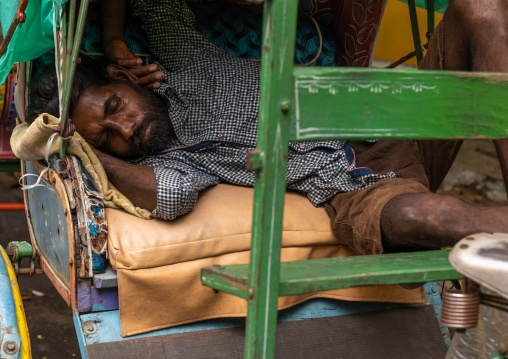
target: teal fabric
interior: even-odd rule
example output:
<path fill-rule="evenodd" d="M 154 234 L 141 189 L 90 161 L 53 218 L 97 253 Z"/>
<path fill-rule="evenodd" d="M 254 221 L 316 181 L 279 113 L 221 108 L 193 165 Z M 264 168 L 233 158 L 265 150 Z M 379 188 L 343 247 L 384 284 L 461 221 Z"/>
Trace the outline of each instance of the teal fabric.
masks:
<path fill-rule="evenodd" d="M 262 7 L 230 6 L 203 3 L 205 4 L 189 5 L 195 15 L 195 28 L 213 43 L 222 48 L 234 56 L 248 58 L 259 59 L 261 55 Z M 301 12 L 298 17 L 296 37 L 294 63 L 299 64 L 311 63 L 319 51 L 319 36 L 314 22 Z M 319 30 L 322 40 L 322 45 L 320 54 L 316 61 L 312 62 L 311 66 L 340 66 L 340 57 L 335 43 L 333 34 L 328 26 L 318 21 Z"/>
<path fill-rule="evenodd" d="M 23 62 L 37 58 L 49 50 L 54 49 L 53 34 L 53 1 L 57 8 L 68 0 L 33 0 L 28 3 L 26 11 L 26 22 L 19 25 L 14 33 L 7 50 L 0 60 L 0 83 L 4 82 L 13 65 L 17 62 Z M 6 35 L 18 7 L 18 1 L 8 0 L 0 0 L 0 20 L 2 24 L 2 33 Z"/>
<path fill-rule="evenodd" d="M 234 56 L 250 58 L 260 58 L 261 48 L 262 8 L 254 7 L 229 6 L 212 4 L 198 4 L 191 7 L 196 17 L 195 28 L 216 45 L 222 48 Z M 319 36 L 315 25 L 307 15 L 299 14 L 295 48 L 295 63 L 303 64 L 313 60 L 318 51 L 319 41 Z M 103 53 L 101 38 L 102 28 L 100 13 L 98 4 L 90 4 L 81 45 L 82 50 L 89 53 Z M 340 55 L 335 43 L 332 33 L 328 27 L 318 22 L 322 39 L 322 50 L 319 57 L 311 66 L 340 66 Z M 148 46 L 144 34 L 134 21 L 128 21 L 125 36 L 128 47 L 135 53 L 148 53 Z M 34 63 L 35 72 L 39 72 L 44 66 L 54 61 L 54 53 L 47 53 Z M 143 58 L 147 64 L 148 58 Z"/>
<path fill-rule="evenodd" d="M 435 10 L 436 12 L 443 13 L 447 6 L 448 6 L 449 0 L 435 0 Z M 415 2 L 417 7 L 424 8 L 422 9 L 427 9 L 427 0 L 416 0 Z M 399 0 L 406 3 L 408 3 L 408 0 Z"/>

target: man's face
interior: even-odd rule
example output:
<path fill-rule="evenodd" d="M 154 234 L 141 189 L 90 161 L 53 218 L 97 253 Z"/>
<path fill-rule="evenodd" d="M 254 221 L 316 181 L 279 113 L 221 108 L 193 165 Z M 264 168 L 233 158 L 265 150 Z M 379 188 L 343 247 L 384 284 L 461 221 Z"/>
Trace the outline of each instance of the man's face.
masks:
<path fill-rule="evenodd" d="M 114 83 L 95 88 L 89 88 L 83 91 L 79 98 L 77 105 L 72 115 L 72 121 L 78 133 L 90 144 L 100 150 L 122 157 L 131 157 L 156 153 L 162 150 L 167 143 L 167 135 L 169 135 L 169 119 L 166 112 L 154 114 L 145 97 L 153 94 L 144 94 L 137 91 L 131 86 L 121 83 Z"/>

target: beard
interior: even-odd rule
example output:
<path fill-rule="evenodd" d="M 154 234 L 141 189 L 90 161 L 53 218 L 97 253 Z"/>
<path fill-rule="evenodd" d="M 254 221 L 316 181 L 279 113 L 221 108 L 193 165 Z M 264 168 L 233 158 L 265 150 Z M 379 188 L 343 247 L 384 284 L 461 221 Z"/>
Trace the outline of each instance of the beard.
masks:
<path fill-rule="evenodd" d="M 153 112 L 146 113 L 142 122 L 135 130 L 132 136 L 132 143 L 136 148 L 138 153 L 144 156 L 149 155 L 155 155 L 166 149 L 170 142 L 175 137 L 173 128 L 171 124 L 169 116 L 166 112 L 163 113 Z M 145 130 L 150 124 L 151 126 L 150 135 L 146 141 L 142 142 Z"/>
<path fill-rule="evenodd" d="M 129 82 L 128 85 L 134 89 L 140 96 L 144 111 L 144 117 L 141 123 L 136 128 L 131 139 L 137 153 L 143 156 L 150 155 L 156 155 L 165 149 L 176 136 L 168 113 L 168 109 L 166 105 L 154 92 L 133 84 Z M 147 140 L 143 142 L 143 138 L 145 131 L 150 124 L 151 126 L 150 135 Z"/>

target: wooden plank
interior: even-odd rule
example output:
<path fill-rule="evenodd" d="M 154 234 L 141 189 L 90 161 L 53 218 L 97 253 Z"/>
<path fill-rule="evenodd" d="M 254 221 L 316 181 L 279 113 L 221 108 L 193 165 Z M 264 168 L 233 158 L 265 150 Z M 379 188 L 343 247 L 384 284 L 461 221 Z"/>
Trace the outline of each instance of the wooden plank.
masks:
<path fill-rule="evenodd" d="M 296 108 L 293 113 L 290 140 L 341 139 L 347 140 L 382 139 L 386 138 L 405 139 L 456 138 L 475 137 L 508 138 L 508 120 L 505 114 L 508 113 L 508 103 L 505 98 L 508 88 L 508 74 L 434 71 L 334 68 L 294 68 Z"/>
<path fill-rule="evenodd" d="M 346 315 L 280 323 L 277 328 L 275 357 L 284 359 L 333 358 L 443 358 L 446 352 L 446 347 L 432 306 L 423 305 L 378 312 Z M 243 358 L 244 332 L 243 327 L 168 335 L 161 337 L 152 337 L 89 345 L 85 347 L 89 359 L 150 358 Z"/>
<path fill-rule="evenodd" d="M 429 251 L 397 254 L 386 254 L 374 256 L 359 256 L 339 258 L 331 258 L 281 263 L 281 274 L 279 282 L 279 295 L 283 296 L 335 289 L 347 288 L 356 286 L 381 285 L 435 281 L 449 279 L 459 279 L 463 277 L 451 266 L 448 260 L 449 251 Z M 201 276 L 203 284 L 242 297 L 246 294 L 246 285 L 248 278 L 248 265 L 233 265 L 231 266 L 203 267 Z"/>
<path fill-rule="evenodd" d="M 257 153 L 252 162 L 255 174 L 252 235 L 250 261 L 250 274 L 248 284 L 247 310 L 245 358 L 272 358 L 274 350 L 273 338 L 275 334 L 277 321 L 278 283 L 280 262 L 282 222 L 285 195 L 287 158 L 289 138 L 290 100 L 292 96 L 292 70 L 298 8 L 293 0 L 265 1 L 263 8 L 263 34 L 257 148 Z"/>

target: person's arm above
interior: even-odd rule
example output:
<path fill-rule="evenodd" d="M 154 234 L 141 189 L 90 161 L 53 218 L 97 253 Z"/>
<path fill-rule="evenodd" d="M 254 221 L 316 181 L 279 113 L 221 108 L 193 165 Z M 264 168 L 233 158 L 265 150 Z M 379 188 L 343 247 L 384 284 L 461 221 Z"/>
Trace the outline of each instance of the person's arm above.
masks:
<path fill-rule="evenodd" d="M 158 62 L 169 71 L 174 71 L 185 65 L 190 58 L 202 56 L 203 49 L 209 52 L 222 51 L 201 35 L 194 27 L 194 15 L 184 0 L 160 0 L 156 1 L 144 0 L 129 0 L 129 14 L 140 23 L 142 30 L 146 33 L 150 52 L 153 61 Z"/>
<path fill-rule="evenodd" d="M 125 29 L 126 7 L 126 0 L 105 0 L 101 2 L 101 8 L 103 28 L 103 45 L 106 58 L 111 62 L 129 70 L 138 77 L 139 85 L 151 89 L 160 87 L 158 80 L 161 80 L 164 76 L 162 72 L 155 72 L 158 67 L 154 64 L 143 66 L 141 59 L 136 57 L 128 47 L 127 47 L 124 34 Z"/>

